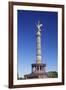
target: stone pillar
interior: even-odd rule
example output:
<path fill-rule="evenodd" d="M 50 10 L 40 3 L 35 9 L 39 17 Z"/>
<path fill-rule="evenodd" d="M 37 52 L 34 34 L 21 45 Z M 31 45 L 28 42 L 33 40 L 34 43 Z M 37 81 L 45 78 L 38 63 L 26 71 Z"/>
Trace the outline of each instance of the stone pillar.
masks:
<path fill-rule="evenodd" d="M 40 71 L 40 65 L 39 67 L 39 73 Z"/>
<path fill-rule="evenodd" d="M 36 35 L 37 37 L 37 41 L 36 42 L 37 45 L 36 48 L 37 46 L 36 50 L 37 48 L 36 53 L 36 60 L 37 64 L 41 63 L 41 34 L 38 30 Z"/>
<path fill-rule="evenodd" d="M 32 67 L 32 72 L 35 72 L 35 67 Z"/>

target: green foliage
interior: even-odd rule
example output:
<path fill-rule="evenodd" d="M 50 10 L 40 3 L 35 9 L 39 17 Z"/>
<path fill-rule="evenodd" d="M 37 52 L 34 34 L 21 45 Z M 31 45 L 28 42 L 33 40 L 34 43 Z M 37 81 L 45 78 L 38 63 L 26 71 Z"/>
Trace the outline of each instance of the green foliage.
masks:
<path fill-rule="evenodd" d="M 48 71 L 48 77 L 51 78 L 57 78 L 58 76 L 58 72 L 54 71 L 50 71 L 49 73 Z"/>

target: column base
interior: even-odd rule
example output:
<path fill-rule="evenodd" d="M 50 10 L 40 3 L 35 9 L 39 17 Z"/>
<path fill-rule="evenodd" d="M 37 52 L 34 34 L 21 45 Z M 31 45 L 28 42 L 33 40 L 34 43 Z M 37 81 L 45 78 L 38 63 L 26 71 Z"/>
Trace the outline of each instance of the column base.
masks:
<path fill-rule="evenodd" d="M 42 64 L 32 64 L 32 73 L 25 75 L 24 74 L 25 79 L 34 78 L 48 78 L 48 75 L 45 70 L 46 64 L 40 63 Z M 33 69 L 34 67 L 34 71 Z"/>

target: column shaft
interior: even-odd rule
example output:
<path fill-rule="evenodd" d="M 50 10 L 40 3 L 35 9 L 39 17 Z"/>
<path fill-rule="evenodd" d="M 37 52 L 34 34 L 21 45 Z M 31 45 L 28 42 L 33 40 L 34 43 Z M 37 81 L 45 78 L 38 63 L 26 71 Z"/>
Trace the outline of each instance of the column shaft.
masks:
<path fill-rule="evenodd" d="M 37 33 L 37 49 L 36 47 L 37 51 L 36 56 L 37 63 L 41 63 L 41 33 L 39 33 L 41 32 Z"/>

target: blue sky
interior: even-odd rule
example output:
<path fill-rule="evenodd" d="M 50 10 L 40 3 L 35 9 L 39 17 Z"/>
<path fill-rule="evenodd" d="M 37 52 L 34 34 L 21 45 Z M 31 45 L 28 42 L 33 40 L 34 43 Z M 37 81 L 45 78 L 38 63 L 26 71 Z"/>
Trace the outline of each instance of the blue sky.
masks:
<path fill-rule="evenodd" d="M 36 25 L 38 22 L 39 19 L 40 21 L 43 25 L 41 29 L 42 29 L 41 34 L 41 41 L 42 39 L 41 43 L 42 57 L 42 63 L 44 63 L 48 66 L 46 66 L 46 71 L 57 71 L 57 62 L 58 64 L 57 60 L 58 60 L 57 58 L 58 54 L 57 56 L 58 48 L 58 40 L 57 42 L 58 34 L 58 25 L 57 27 L 58 23 L 57 24 L 58 17 L 58 13 L 56 12 L 40 11 L 32 11 L 22 10 L 18 10 L 17 16 L 18 24 L 17 26 L 18 30 L 18 42 L 17 46 L 18 44 L 17 48 L 18 52 L 17 58 L 18 64 L 18 73 L 20 77 L 25 74 L 27 74 L 31 72 L 31 64 L 36 62 L 36 35 L 37 29 Z"/>

